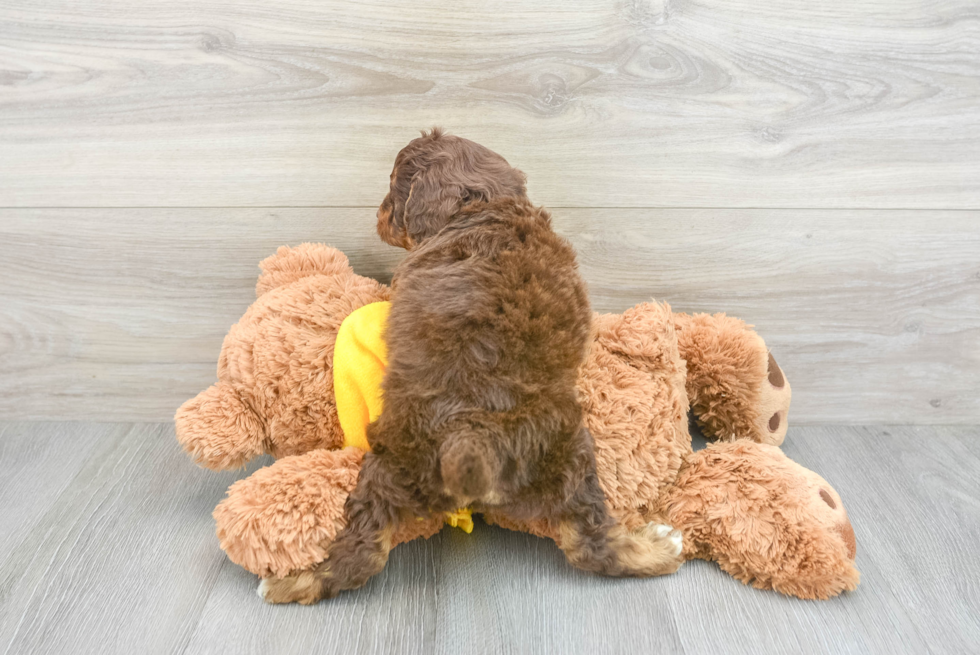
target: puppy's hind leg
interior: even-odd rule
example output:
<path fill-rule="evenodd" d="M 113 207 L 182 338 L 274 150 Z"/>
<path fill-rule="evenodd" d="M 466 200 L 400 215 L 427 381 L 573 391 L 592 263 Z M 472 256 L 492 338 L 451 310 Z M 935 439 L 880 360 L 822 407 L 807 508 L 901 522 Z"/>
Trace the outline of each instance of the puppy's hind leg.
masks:
<path fill-rule="evenodd" d="M 653 576 L 674 573 L 683 562 L 681 534 L 668 526 L 649 524 L 631 533 L 615 523 L 606 510 L 605 501 L 592 460 L 590 468 L 581 484 L 564 509 L 560 519 L 561 547 L 570 563 L 577 568 L 611 576 Z"/>
<path fill-rule="evenodd" d="M 345 510 L 349 521 L 330 547 L 327 558 L 312 570 L 296 573 L 281 579 L 271 578 L 264 580 L 258 592 L 268 603 L 298 602 L 302 604 L 313 604 L 324 598 L 332 598 L 342 591 L 360 587 L 385 567 L 392 544 L 392 534 L 400 512 L 393 502 L 391 480 L 378 457 L 368 452 L 364 459 L 357 485 L 348 498 Z"/>

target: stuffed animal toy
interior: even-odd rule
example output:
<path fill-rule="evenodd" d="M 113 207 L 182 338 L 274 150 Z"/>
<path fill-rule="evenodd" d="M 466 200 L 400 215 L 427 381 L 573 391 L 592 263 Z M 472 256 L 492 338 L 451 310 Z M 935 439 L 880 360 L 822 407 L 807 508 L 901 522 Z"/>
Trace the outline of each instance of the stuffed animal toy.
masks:
<path fill-rule="evenodd" d="M 631 530 L 650 524 L 668 525 L 681 532 L 684 556 L 714 561 L 743 583 L 807 599 L 825 599 L 858 586 L 854 533 L 838 493 L 820 476 L 791 461 L 778 447 L 786 433 L 791 387 L 760 337 L 741 321 L 727 316 L 674 314 L 668 305 L 650 302 L 636 306 L 621 314 L 595 315 L 591 345 L 578 385 L 588 427 L 594 437 L 599 477 L 611 514 Z M 317 243 L 285 248 L 261 263 L 256 301 L 226 336 L 218 362 L 218 382 L 180 407 L 175 417 L 178 440 L 200 465 L 214 469 L 236 468 L 266 452 L 279 460 L 232 485 L 214 513 L 220 544 L 231 560 L 263 578 L 301 573 L 325 559 L 329 544 L 345 523 L 345 500 L 357 481 L 361 459 L 367 448 L 364 427 L 381 412 L 380 384 L 385 362 L 383 332 L 389 289 L 376 281 L 356 275 L 341 251 Z M 473 523 L 465 508 L 458 512 L 404 521 L 394 536 L 395 544 L 433 535 L 447 523 L 470 532 Z M 556 527 L 543 522 L 520 522 L 500 513 L 484 513 L 484 521 L 553 539 L 562 546 Z M 689 408 L 711 445 L 693 452 L 688 422 Z"/>

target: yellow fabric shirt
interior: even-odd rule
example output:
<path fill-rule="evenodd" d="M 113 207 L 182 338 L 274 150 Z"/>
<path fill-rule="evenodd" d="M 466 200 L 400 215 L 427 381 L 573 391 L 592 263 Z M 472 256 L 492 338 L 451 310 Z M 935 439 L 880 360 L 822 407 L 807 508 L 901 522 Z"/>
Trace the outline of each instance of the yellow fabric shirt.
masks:
<path fill-rule="evenodd" d="M 367 425 L 379 418 L 383 406 L 381 385 L 388 362 L 386 345 L 383 336 L 390 308 L 390 302 L 376 302 L 361 307 L 346 317 L 339 328 L 335 344 L 333 368 L 335 397 L 339 420 L 344 434 L 344 447 L 356 447 L 366 451 L 371 451 L 366 434 Z M 467 509 L 460 509 L 453 512 L 447 512 L 444 519 L 451 525 L 471 534 L 473 527 L 471 511 Z"/>
<path fill-rule="evenodd" d="M 376 302 L 364 306 L 354 311 L 342 322 L 337 335 L 334 353 L 334 390 L 339 419 L 344 435 L 344 447 L 353 446 L 368 452 L 370 448 L 366 435 L 366 426 L 380 416 L 382 408 L 381 385 L 388 362 L 386 344 L 383 338 L 383 331 L 390 309 L 390 302 Z"/>

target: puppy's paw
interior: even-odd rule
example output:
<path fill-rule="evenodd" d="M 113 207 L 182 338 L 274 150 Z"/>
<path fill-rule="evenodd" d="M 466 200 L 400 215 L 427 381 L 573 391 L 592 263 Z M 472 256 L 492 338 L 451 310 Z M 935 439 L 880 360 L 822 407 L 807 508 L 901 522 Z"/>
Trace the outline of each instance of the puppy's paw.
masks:
<path fill-rule="evenodd" d="M 617 552 L 619 563 L 622 568 L 620 575 L 645 576 L 656 576 L 672 573 L 678 569 L 683 562 L 683 539 L 680 533 L 668 525 L 649 523 L 616 540 L 614 547 Z"/>
<path fill-rule="evenodd" d="M 674 554 L 679 556 L 683 550 L 683 536 L 681 532 L 666 524 L 656 524 L 651 522 L 639 530 L 653 533 L 657 539 L 665 539 L 671 543 L 673 547 Z"/>
<path fill-rule="evenodd" d="M 257 594 L 268 603 L 273 604 L 289 603 L 294 602 L 307 605 L 316 603 L 324 597 L 325 586 L 323 574 L 309 571 L 303 571 L 283 578 L 266 578 L 261 581 L 257 589 Z"/>

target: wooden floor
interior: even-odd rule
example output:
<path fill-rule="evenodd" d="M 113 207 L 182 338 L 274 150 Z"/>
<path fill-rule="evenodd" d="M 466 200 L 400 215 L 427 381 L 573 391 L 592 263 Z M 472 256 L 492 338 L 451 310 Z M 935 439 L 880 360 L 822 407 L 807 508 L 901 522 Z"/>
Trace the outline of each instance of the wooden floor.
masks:
<path fill-rule="evenodd" d="M 651 580 L 609 580 L 572 571 L 553 543 L 479 524 L 472 536 L 448 529 L 428 541 L 397 547 L 385 571 L 362 590 L 313 607 L 265 605 L 255 594 L 256 578 L 226 560 L 217 545 L 210 513 L 230 483 L 248 472 L 218 474 L 195 468 L 177 446 L 171 424 L 10 423 L 0 426 L 0 654 L 64 653 L 517 653 L 673 652 L 680 653 L 974 653 L 980 643 L 980 478 L 980 428 L 791 428 L 784 451 L 829 480 L 844 499 L 856 531 L 862 583 L 856 591 L 828 602 L 806 602 L 744 587 L 707 562 L 689 562 L 674 576 Z"/>

